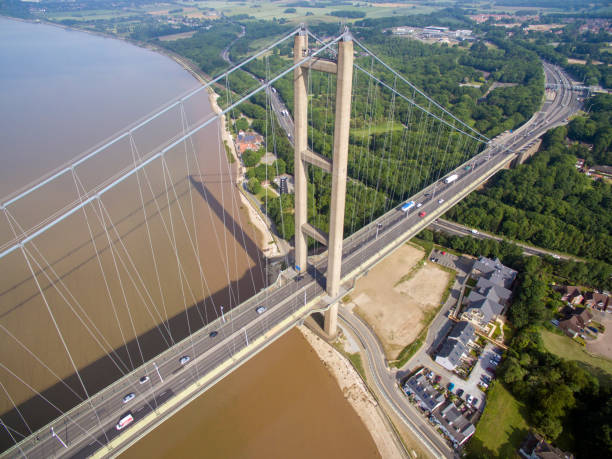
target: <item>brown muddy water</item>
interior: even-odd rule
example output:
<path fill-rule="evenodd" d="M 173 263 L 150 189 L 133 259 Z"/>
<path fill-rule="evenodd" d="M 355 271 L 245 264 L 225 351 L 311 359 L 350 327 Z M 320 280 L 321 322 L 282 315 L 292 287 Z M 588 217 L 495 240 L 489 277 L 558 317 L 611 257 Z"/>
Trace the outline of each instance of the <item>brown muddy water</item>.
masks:
<path fill-rule="evenodd" d="M 249 222 L 235 183 L 236 170 L 229 164 L 219 137 L 219 124 L 213 123 L 188 141 L 177 144 L 164 155 L 48 230 L 0 260 L 0 414 L 17 438 L 38 428 L 58 414 L 49 402 L 66 411 L 84 397 L 85 391 L 75 375 L 76 367 L 90 395 L 218 316 L 223 305 L 226 312 L 264 286 L 262 238 Z M 0 20 L 0 193 L 3 204 L 20 188 L 59 167 L 155 109 L 198 86 L 191 75 L 163 56 L 113 40 L 43 25 Z M 245 420 L 237 443 L 264 451 L 276 431 L 281 433 L 278 441 L 288 446 L 311 442 L 318 446 L 331 443 L 329 430 L 317 427 L 329 417 L 349 426 L 348 431 L 364 430 L 355 413 L 342 404 L 338 387 L 326 381 L 330 378 L 318 360 L 307 359 L 310 349 L 305 341 L 290 337 L 272 346 L 241 371 L 260 382 L 247 388 L 237 372 L 229 385 L 224 381 L 197 402 L 202 419 L 193 414 L 179 415 L 166 425 L 193 423 L 200 433 L 184 440 L 191 445 L 202 431 L 215 431 L 227 412 L 229 425 Z M 99 154 L 13 204 L 0 217 L 0 252 L 13 246 L 18 235 L 32 234 L 76 203 L 92 196 L 135 163 L 143 160 L 213 112 L 204 91 Z M 330 402 L 318 409 L 303 405 L 301 393 Z M 261 403 L 263 386 L 269 395 L 284 395 L 276 402 Z M 349 436 L 336 442 L 351 450 L 354 442 Z M 2 430 L 2 450 L 13 442 Z M 238 447 L 231 455 L 246 455 L 247 448 Z M 286 380 L 299 369 L 299 382 Z M 185 447 L 178 441 L 173 448 Z"/>
<path fill-rule="evenodd" d="M 122 455 L 121 459 L 195 457 L 226 458 L 366 458 L 380 457 L 371 436 L 340 391 L 335 380 L 323 366 L 300 332 L 294 329 L 269 348 L 248 362 L 141 440 Z"/>

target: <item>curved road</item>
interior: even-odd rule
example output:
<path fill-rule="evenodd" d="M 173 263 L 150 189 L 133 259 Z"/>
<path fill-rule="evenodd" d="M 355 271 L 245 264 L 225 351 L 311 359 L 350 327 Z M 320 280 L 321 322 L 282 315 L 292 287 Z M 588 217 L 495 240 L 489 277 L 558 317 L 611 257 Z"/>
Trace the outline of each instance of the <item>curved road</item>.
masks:
<path fill-rule="evenodd" d="M 224 362 L 234 362 L 234 367 L 245 361 L 234 358 L 238 352 L 248 347 L 248 358 L 295 324 L 285 328 L 273 336 L 267 335 L 275 326 L 290 318 L 308 303 L 324 296 L 327 261 L 308 266 L 308 271 L 300 279 L 283 286 L 273 286 L 252 297 L 194 334 L 123 377 L 113 384 L 37 431 L 9 451 L 8 455 L 22 455 L 34 458 L 87 456 L 102 448 L 121 433 L 132 429 L 136 433 L 149 426 L 135 423 L 120 432 L 114 428 L 122 414 L 130 409 L 136 421 L 143 420 L 149 414 L 184 391 L 205 375 L 212 374 Z M 515 132 L 491 143 L 489 147 L 468 162 L 475 167 L 466 172 L 461 164 L 454 172 L 460 177 L 451 184 L 435 183 L 410 198 L 423 205 L 420 210 L 428 214 L 423 219 L 415 211 L 404 213 L 396 207 L 346 239 L 343 245 L 342 276 L 344 280 L 368 268 L 374 260 L 380 259 L 404 241 L 414 236 L 467 194 L 479 183 L 487 179 L 515 157 L 515 153 L 550 128 L 563 123 L 572 112 L 580 106 L 570 92 L 562 88 L 557 98 L 544 104 L 543 110 Z M 384 389 L 395 410 L 403 413 L 401 417 L 425 438 L 424 443 L 429 448 L 445 451 L 438 436 L 428 437 L 425 422 L 422 417 L 409 409 L 404 412 L 405 399 L 397 397 L 397 391 L 385 374 L 384 360 L 375 357 L 380 354 L 376 344 L 364 338 L 364 343 L 373 359 L 379 386 Z M 131 438 L 123 437 L 113 450 L 102 450 L 98 453 L 112 455 L 129 442 Z M 248 344 L 266 334 L 266 342 L 255 350 Z M 179 358 L 185 355 L 191 357 L 188 365 L 180 365 Z M 130 392 L 136 396 L 125 404 L 123 398 Z M 261 305 L 268 309 L 261 315 L 255 311 Z M 138 381 L 145 374 L 150 379 L 142 385 Z M 212 330 L 218 331 L 218 337 L 208 337 Z M 199 388 L 202 393 L 208 386 Z"/>

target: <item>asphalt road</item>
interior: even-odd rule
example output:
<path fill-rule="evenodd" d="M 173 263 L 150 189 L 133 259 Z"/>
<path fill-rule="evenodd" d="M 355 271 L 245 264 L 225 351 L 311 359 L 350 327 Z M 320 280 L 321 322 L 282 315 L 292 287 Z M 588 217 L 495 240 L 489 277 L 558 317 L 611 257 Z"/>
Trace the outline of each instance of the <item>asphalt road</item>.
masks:
<path fill-rule="evenodd" d="M 191 336 L 124 377 L 24 440 L 12 454 L 34 458 L 59 457 L 86 457 L 118 434 L 115 426 L 122 414 L 131 411 L 136 421 L 142 418 L 160 403 L 178 393 L 245 347 L 248 340 L 252 341 L 293 313 L 302 305 L 323 294 L 327 261 L 309 266 L 300 280 L 276 289 L 266 289 Z M 492 142 L 488 148 L 468 162 L 477 166 L 466 172 L 461 164 L 455 171 L 460 177 L 452 184 L 436 183 L 409 198 L 423 205 L 420 209 L 405 213 L 397 208 L 391 210 L 344 241 L 342 269 L 343 276 L 349 274 L 389 245 L 416 235 L 415 225 L 422 222 L 417 213 L 424 211 L 428 216 L 422 220 L 427 222 L 441 215 L 461 190 L 481 179 L 488 179 L 493 169 L 513 158 L 513 154 L 550 128 L 563 123 L 568 116 L 580 106 L 575 95 L 562 88 L 558 98 L 544 104 L 543 111 L 514 133 Z M 412 425 L 422 425 L 422 418 L 407 411 L 406 417 Z M 188 364 L 182 366 L 178 360 L 186 354 L 191 358 Z M 133 392 L 136 398 L 123 404 L 123 396 Z M 138 378 L 148 374 L 150 381 L 141 385 Z M 556 69 L 552 66 L 547 71 L 560 80 L 564 77 L 555 74 Z M 262 314 L 257 314 L 256 308 L 262 305 L 268 309 Z M 377 350 L 370 348 L 373 358 L 384 362 L 384 358 L 376 358 Z M 215 338 L 208 337 L 211 330 L 216 330 L 219 334 Z M 445 199 L 446 205 L 440 205 L 438 199 Z M 395 409 L 403 410 L 401 402 Z M 52 435 L 52 426 L 57 437 Z"/>
<path fill-rule="evenodd" d="M 469 236 L 480 239 L 491 239 L 500 242 L 506 239 L 501 237 L 484 232 L 473 233 L 472 228 L 450 221 L 442 219 L 439 219 L 430 225 L 430 228 L 439 231 L 454 235 L 463 236 Z M 565 260 L 580 260 L 577 258 L 536 247 L 534 247 L 514 241 L 508 241 L 522 248 L 524 254 L 542 256 L 546 255 Z"/>
<path fill-rule="evenodd" d="M 383 397 L 385 402 L 393 409 L 396 415 L 406 423 L 412 432 L 432 455 L 436 457 L 453 457 L 453 452 L 447 443 L 409 401 L 398 385 L 395 373 L 388 368 L 382 347 L 372 331 L 356 315 L 340 310 L 340 319 L 357 337 L 365 353 L 368 372 L 373 377 L 373 381 L 379 396 Z"/>

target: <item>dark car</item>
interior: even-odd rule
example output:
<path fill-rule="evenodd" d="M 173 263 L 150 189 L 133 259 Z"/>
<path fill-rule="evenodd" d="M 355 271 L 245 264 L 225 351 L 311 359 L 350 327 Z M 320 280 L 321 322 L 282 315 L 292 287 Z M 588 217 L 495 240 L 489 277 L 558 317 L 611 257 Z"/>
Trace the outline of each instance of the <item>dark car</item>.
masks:
<path fill-rule="evenodd" d="M 461 397 L 463 395 L 464 391 L 463 389 L 458 389 L 457 392 L 457 396 Z"/>
<path fill-rule="evenodd" d="M 209 335 L 210 338 L 213 338 L 217 336 L 218 334 L 218 332 L 216 331 L 211 331 Z"/>

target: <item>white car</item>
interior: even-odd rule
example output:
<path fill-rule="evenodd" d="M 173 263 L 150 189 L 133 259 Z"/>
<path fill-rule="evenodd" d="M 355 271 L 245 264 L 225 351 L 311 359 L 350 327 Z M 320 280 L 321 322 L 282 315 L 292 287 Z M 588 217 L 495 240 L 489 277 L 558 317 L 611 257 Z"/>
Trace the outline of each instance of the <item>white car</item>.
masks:
<path fill-rule="evenodd" d="M 144 384 L 150 380 L 149 376 L 144 376 L 140 378 L 139 381 L 140 384 Z"/>
<path fill-rule="evenodd" d="M 479 234 L 479 233 L 476 229 L 472 229 L 471 232 L 473 234 Z"/>
<path fill-rule="evenodd" d="M 190 356 L 186 355 L 184 356 L 182 356 L 179 361 L 181 365 L 184 365 L 190 361 Z"/>
<path fill-rule="evenodd" d="M 256 310 L 257 314 L 262 314 L 268 309 L 264 306 L 259 306 Z"/>
<path fill-rule="evenodd" d="M 444 199 L 442 198 L 438 200 L 438 204 L 442 204 L 444 201 Z"/>
<path fill-rule="evenodd" d="M 124 404 L 129 402 L 130 401 L 135 398 L 135 394 L 134 393 L 130 393 L 126 395 L 125 395 L 123 399 L 123 402 Z"/>
<path fill-rule="evenodd" d="M 467 397 L 467 403 L 470 404 L 471 404 L 474 398 L 473 397 L 471 394 L 468 394 Z"/>
<path fill-rule="evenodd" d="M 417 203 L 416 206 L 418 208 L 419 208 L 424 204 L 420 203 Z"/>

